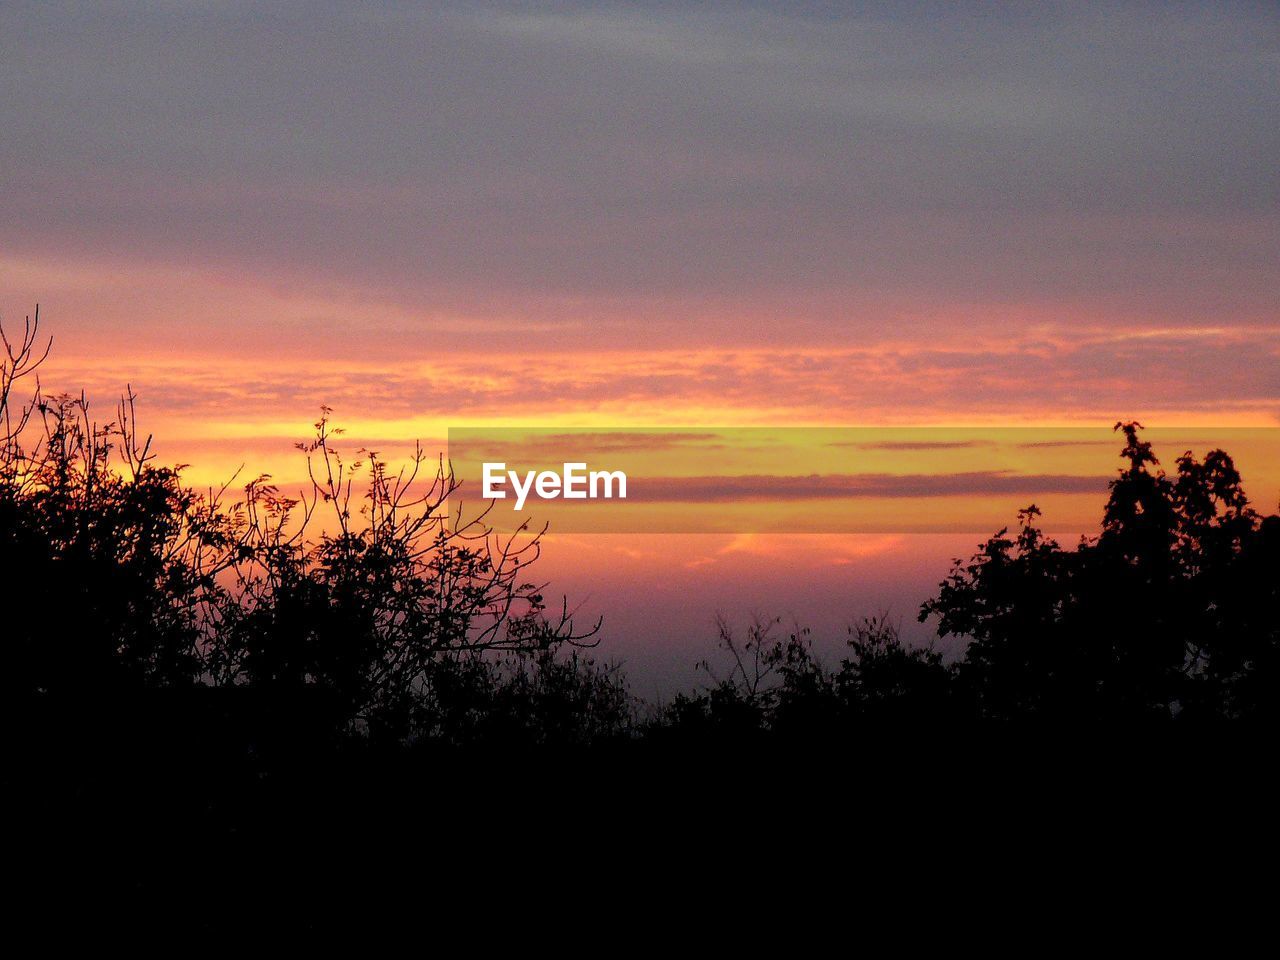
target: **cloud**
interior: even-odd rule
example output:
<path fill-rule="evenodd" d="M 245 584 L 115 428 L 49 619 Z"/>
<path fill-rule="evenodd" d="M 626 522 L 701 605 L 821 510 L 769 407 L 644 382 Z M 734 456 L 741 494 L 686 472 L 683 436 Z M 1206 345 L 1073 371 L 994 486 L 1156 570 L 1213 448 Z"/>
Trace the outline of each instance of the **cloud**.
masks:
<path fill-rule="evenodd" d="M 629 477 L 628 500 L 638 502 L 714 503 L 763 501 L 776 502 L 821 500 L 908 499 L 1001 494 L 1038 495 L 1088 493 L 1104 493 L 1111 477 L 1060 475 L 1022 475 L 1004 471 L 973 471 L 957 473 L 923 474 L 839 474 L 796 476 L 773 476 Z"/>
<path fill-rule="evenodd" d="M 981 10 L 812 9 L 670 4 L 623 7 L 580 4 L 505 11 L 486 4 L 386 5 L 373 12 L 343 5 L 274 5 L 270 14 L 240 5 L 7 5 L 0 14 L 0 154 L 5 254 L 130 272 L 163 266 L 208 274 L 233 287 L 312 299 L 316 322 L 336 324 L 352 337 L 375 330 L 430 336 L 440 323 L 510 333 L 526 323 L 560 331 L 561 342 L 620 348 L 637 334 L 672 342 L 806 338 L 844 344 L 914 326 L 930 333 L 949 321 L 925 316 L 956 303 L 1086 309 L 1189 326 L 1275 317 L 1277 281 L 1274 158 L 1277 154 L 1275 8 L 1242 6 L 1221 17 L 1193 8 L 1058 9 L 993 19 Z M 379 308 L 357 319 L 338 306 L 363 303 Z M 170 314 L 171 324 L 211 323 Z"/>
<path fill-rule="evenodd" d="M 865 450 L 908 452 L 921 452 L 945 450 L 972 449 L 991 445 L 992 441 L 974 440 L 962 441 L 892 441 L 870 442 L 853 441 L 830 443 L 831 447 L 852 447 Z"/>
<path fill-rule="evenodd" d="M 744 554 L 766 558 L 784 558 L 788 564 L 811 565 L 817 557 L 831 565 L 845 566 L 896 551 L 904 545 L 907 537 L 896 534 L 811 534 L 781 538 L 776 535 L 751 533 L 734 534 L 730 541 L 712 553 L 695 559 L 687 566 L 703 566 L 730 555 Z"/>
<path fill-rule="evenodd" d="M 1067 421 L 1108 427 L 1119 418 L 1145 417 L 1164 424 L 1196 421 L 1274 423 L 1280 421 L 1280 330 L 1236 331 L 1190 349 L 1178 337 L 1104 340 L 1088 329 L 1055 332 L 1053 340 L 1024 347 L 967 335 L 951 345 L 902 342 L 843 349 L 648 350 L 504 354 L 476 351 L 397 360 L 277 355 L 268 350 L 210 352 L 203 343 L 182 349 L 97 352 L 88 344 L 57 345 L 43 376 L 47 390 L 84 389 L 105 404 L 129 382 L 141 395 L 143 412 L 177 418 L 186 430 L 195 422 L 296 423 L 305 429 L 323 403 L 356 432 L 377 439 L 412 437 L 428 421 L 439 438 L 449 426 L 522 424 L 585 427 L 597 442 L 609 434 L 596 428 L 635 427 L 626 444 L 688 442 L 642 428 L 684 426 L 702 435 L 711 426 L 994 423 L 1006 426 Z M 934 449 L 956 441 L 868 441 L 881 450 Z"/>
<path fill-rule="evenodd" d="M 498 449 L 510 460 L 562 459 L 566 457 L 626 452 L 633 453 L 652 453 L 688 449 L 704 452 L 723 448 L 722 435 L 712 432 L 688 431 L 659 433 L 633 430 L 622 432 L 596 432 L 591 430 L 524 436 L 518 431 L 480 429 L 474 435 L 466 431 L 450 433 L 449 454 L 455 459 L 475 459 L 490 450 Z"/>

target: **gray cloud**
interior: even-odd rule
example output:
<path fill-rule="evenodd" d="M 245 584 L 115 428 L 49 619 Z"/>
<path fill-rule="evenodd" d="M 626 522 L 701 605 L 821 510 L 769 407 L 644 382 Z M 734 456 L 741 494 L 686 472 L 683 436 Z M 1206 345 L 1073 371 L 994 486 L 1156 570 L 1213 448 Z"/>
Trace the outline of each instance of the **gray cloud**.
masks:
<path fill-rule="evenodd" d="M 594 343 L 623 343 L 638 323 L 676 341 L 719 331 L 758 341 L 802 328 L 810 339 L 836 341 L 912 326 L 907 316 L 953 301 L 1088 303 L 1180 323 L 1274 318 L 1278 283 L 1275 156 L 1280 155 L 1280 17 L 1273 5 L 1131 5 L 1119 8 L 1049 7 L 1024 12 L 944 5 L 754 6 L 697 5 L 279 4 L 228 4 L 6 4 L 0 14 L 0 223 L 9 255 L 166 264 L 221 271 L 276 289 L 351 290 L 412 311 L 521 312 L 569 322 Z"/>

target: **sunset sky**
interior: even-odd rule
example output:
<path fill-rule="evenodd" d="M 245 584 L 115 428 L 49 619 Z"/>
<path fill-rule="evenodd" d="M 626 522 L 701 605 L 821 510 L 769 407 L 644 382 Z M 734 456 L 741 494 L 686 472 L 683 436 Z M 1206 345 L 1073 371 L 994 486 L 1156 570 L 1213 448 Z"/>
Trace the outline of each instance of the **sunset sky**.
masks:
<path fill-rule="evenodd" d="M 349 443 L 399 455 L 415 437 L 440 445 L 450 425 L 671 426 L 994 424 L 1280 425 L 1280 7 L 1273 3 L 1045 4 L 328 4 L 4 2 L 0 12 L 0 315 L 12 325 L 39 304 L 56 347 L 43 376 L 46 389 L 86 389 L 104 408 L 130 382 L 163 457 L 189 463 L 192 480 L 209 483 L 244 463 L 286 478 L 300 475 L 294 449 L 323 403 L 349 431 Z M 545 558 L 548 578 L 612 620 L 617 652 L 660 674 L 705 652 L 688 646 L 719 607 L 806 616 L 827 626 L 887 604 L 907 619 L 968 539 L 883 536 L 814 539 L 683 538 L 688 576 L 663 577 L 675 538 L 567 538 Z"/>

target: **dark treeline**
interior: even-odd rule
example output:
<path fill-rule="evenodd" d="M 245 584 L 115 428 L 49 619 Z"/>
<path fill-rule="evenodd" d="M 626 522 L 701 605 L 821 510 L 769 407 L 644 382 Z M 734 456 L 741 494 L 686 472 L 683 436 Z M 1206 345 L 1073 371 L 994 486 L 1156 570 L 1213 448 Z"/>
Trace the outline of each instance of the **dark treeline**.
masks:
<path fill-rule="evenodd" d="M 756 621 L 743 638 L 722 622 L 719 640 L 729 672 L 661 707 L 636 702 L 622 673 L 587 654 L 600 624 L 577 630 L 565 605 L 552 617 L 529 568 L 540 547 L 537 532 L 498 538 L 480 516 L 448 525 L 440 508 L 457 487 L 445 463 L 419 454 L 395 473 L 371 451 L 345 460 L 325 415 L 304 450 L 313 489 L 294 500 L 264 477 L 202 494 L 183 485 L 179 469 L 157 464 L 136 428 L 131 393 L 107 423 L 95 422 L 83 397 L 42 397 L 33 380 L 40 361 L 38 320 L 7 346 L 0 381 L 0 602 L 3 612 L 5 701 L 49 727 L 153 708 L 219 717 L 259 755 L 274 742 L 316 749 L 350 741 L 380 745 L 578 745 L 641 739 L 668 744 L 728 737 L 829 737 L 861 727 L 985 721 L 1186 724 L 1275 718 L 1280 690 L 1280 518 L 1260 515 L 1249 505 L 1230 456 L 1216 449 L 1199 461 L 1188 451 L 1167 474 L 1134 423 L 1121 425 L 1123 467 L 1112 481 L 1099 535 L 1066 549 L 1040 532 L 1034 505 L 953 569 L 919 617 L 967 643 L 957 662 L 903 643 L 887 619 L 870 619 L 851 629 L 845 658 L 831 666 L 815 656 L 805 631 Z"/>
<path fill-rule="evenodd" d="M 478 517 L 447 523 L 440 510 L 456 486 L 447 464 L 422 453 L 394 472 L 372 451 L 344 457 L 325 412 L 303 451 L 312 489 L 292 499 L 264 476 L 199 493 L 183 483 L 180 468 L 158 464 L 136 427 L 131 392 L 106 423 L 96 421 L 83 397 L 42 395 L 35 376 L 43 355 L 36 321 L 6 347 L 0 371 L 0 602 L 9 795 L 24 803 L 30 837 L 114 838 L 134 853 L 144 837 L 215 854 L 252 847 L 282 831 L 307 847 L 346 828 L 354 835 L 413 815 L 374 799 L 395 792 L 454 804 L 460 764 L 510 771 L 563 761 L 629 778 L 658 758 L 762 771 L 765 757 L 820 751 L 830 771 L 878 741 L 957 742 L 957 731 L 1239 730 L 1273 724 L 1280 709 L 1280 517 L 1255 512 L 1227 453 L 1184 454 L 1165 472 L 1135 423 L 1117 425 L 1122 457 L 1096 536 L 1065 548 L 1040 532 L 1035 506 L 955 565 L 919 617 L 964 644 L 955 660 L 903 642 L 893 622 L 875 617 L 852 627 L 840 662 L 823 662 L 803 629 L 757 620 L 741 635 L 727 620 L 720 625 L 721 670 L 704 664 L 704 683 L 664 704 L 643 704 L 629 692 L 624 672 L 594 656 L 600 624 L 576 625 L 567 605 L 550 606 L 530 569 L 540 546 L 536 530 L 500 538 Z"/>
<path fill-rule="evenodd" d="M 1124 467 L 1112 481 L 1099 535 L 1065 549 L 1036 526 L 1040 511 L 1033 505 L 1020 513 L 1018 531 L 1000 530 L 967 561 L 957 560 L 935 596 L 923 604 L 918 619 L 967 642 L 962 657 L 949 665 L 934 650 L 906 647 L 892 622 L 873 617 L 850 629 L 848 656 L 833 669 L 814 658 L 804 630 L 780 631 L 780 622 L 755 623 L 741 641 L 722 623 L 720 644 L 731 656 L 731 674 L 704 693 L 678 697 L 663 719 L 678 732 L 746 730 L 811 736 L 845 732 L 873 723 L 877 728 L 973 722 L 1068 726 L 1176 724 L 1185 727 L 1224 721 L 1273 722 L 1280 716 L 1280 516 L 1261 516 L 1249 505 L 1230 455 L 1215 449 L 1200 461 L 1188 451 L 1177 458 L 1175 474 L 1166 474 L 1135 422 L 1119 424 Z"/>

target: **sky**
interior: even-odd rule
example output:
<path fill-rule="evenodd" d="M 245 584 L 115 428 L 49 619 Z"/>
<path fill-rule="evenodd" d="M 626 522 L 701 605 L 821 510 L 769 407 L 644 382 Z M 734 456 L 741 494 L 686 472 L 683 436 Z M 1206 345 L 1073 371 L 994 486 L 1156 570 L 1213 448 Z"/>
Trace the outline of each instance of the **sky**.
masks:
<path fill-rule="evenodd" d="M 327 403 L 352 439 L 397 454 L 415 437 L 438 445 L 451 425 L 679 426 L 1110 423 L 1132 417 L 1161 424 L 1277 425 L 1280 415 L 1280 8 L 1273 3 L 817 4 L 29 3 L 7 0 L 0 14 L 0 314 L 16 322 L 38 303 L 56 348 L 43 377 L 49 389 L 85 389 L 105 407 L 129 383 L 161 453 L 209 483 L 246 462 L 288 478 L 299 473 L 293 444 Z M 780 581 L 759 592 L 762 605 L 791 603 L 798 586 Z M 946 571 L 919 565 L 904 598 Z M 591 585 L 567 560 L 557 568 L 575 590 Z M 608 599 L 636 602 L 622 585 Z"/>

